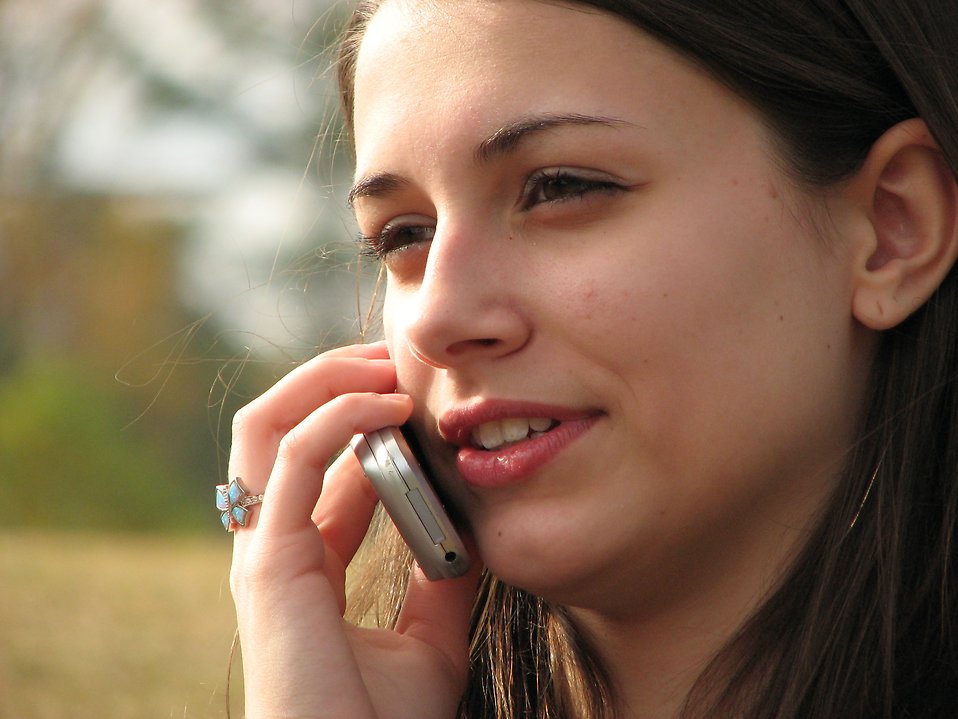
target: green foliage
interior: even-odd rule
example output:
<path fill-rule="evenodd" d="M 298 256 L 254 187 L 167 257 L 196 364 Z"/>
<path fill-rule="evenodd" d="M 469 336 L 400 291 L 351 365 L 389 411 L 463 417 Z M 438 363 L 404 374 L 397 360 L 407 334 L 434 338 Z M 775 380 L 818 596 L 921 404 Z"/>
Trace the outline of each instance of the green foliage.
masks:
<path fill-rule="evenodd" d="M 76 363 L 47 361 L 25 365 L 0 380 L 0 468 L 4 498 L 4 525 L 9 526 L 41 526 L 65 528 L 182 529 L 214 519 L 208 505 L 202 506 L 175 481 L 178 469 L 170 459 L 138 434 L 136 426 L 123 427 L 130 420 L 116 398 L 116 390 L 99 376 Z"/>

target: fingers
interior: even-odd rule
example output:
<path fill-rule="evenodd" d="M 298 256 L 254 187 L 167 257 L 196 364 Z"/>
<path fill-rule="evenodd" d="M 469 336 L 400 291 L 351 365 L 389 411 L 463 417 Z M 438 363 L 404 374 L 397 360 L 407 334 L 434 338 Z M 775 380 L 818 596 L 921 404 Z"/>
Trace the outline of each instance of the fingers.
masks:
<path fill-rule="evenodd" d="M 317 409 L 287 433 L 280 442 L 275 463 L 267 485 L 265 498 L 259 520 L 260 531 L 275 534 L 313 528 L 311 516 L 320 496 L 325 470 L 330 460 L 355 434 L 371 431 L 386 426 L 403 424 L 412 412 L 412 402 L 408 395 L 364 393 L 351 393 L 336 397 Z"/>
<path fill-rule="evenodd" d="M 344 347 L 313 359 L 289 373 L 268 391 L 239 411 L 234 418 L 232 446 L 229 465 L 229 477 L 242 477 L 251 491 L 262 491 L 273 465 L 281 438 L 317 408 L 339 395 L 351 392 L 365 392 L 388 393 L 394 390 L 396 382 L 394 365 L 386 358 L 384 345 Z"/>
<path fill-rule="evenodd" d="M 339 596 L 340 616 L 343 608 L 342 595 L 345 579 L 345 568 L 358 547 L 352 537 L 362 537 L 368 527 L 375 500 L 363 507 L 361 484 L 356 482 L 343 494 L 334 481 L 332 494 L 347 497 L 337 510 L 339 531 L 332 533 L 347 539 L 336 539 L 330 555 L 330 549 L 311 517 L 324 487 L 324 471 L 330 460 L 354 434 L 405 422 L 412 410 L 412 400 L 406 395 L 381 395 L 374 393 L 351 393 L 335 398 L 313 412 L 282 438 L 276 451 L 276 461 L 265 488 L 263 501 L 246 526 L 235 534 L 233 573 L 243 587 L 283 593 L 283 587 L 308 575 L 325 575 L 326 586 Z"/>
<path fill-rule="evenodd" d="M 378 502 L 378 497 L 354 453 L 347 448 L 327 471 L 321 496 L 313 514 L 313 521 L 320 531 L 329 552 L 335 553 L 345 567 L 355 555 L 364 538 Z"/>
<path fill-rule="evenodd" d="M 361 357 L 369 359 L 388 359 L 389 357 L 387 346 L 385 340 L 364 344 L 355 344 L 337 348 L 326 351 L 320 356 L 327 357 Z"/>
<path fill-rule="evenodd" d="M 252 402 L 239 413 L 241 421 L 246 415 L 264 413 L 269 421 L 265 427 L 283 431 L 295 425 L 317 406 L 348 390 L 359 376 L 374 378 L 385 388 L 380 391 L 387 392 L 395 387 L 395 374 L 392 361 L 388 357 L 383 344 L 366 346 L 362 345 L 340 348 L 323 354 L 306 362 L 290 372 L 260 397 Z"/>
<path fill-rule="evenodd" d="M 436 659 L 438 653 L 390 632 L 413 663 L 389 664 L 397 653 L 382 647 L 381 634 L 353 634 L 340 617 L 344 567 L 355 553 L 368 527 L 377 499 L 351 451 L 330 462 L 355 434 L 405 423 L 413 410 L 410 397 L 395 393 L 396 373 L 382 346 L 367 348 L 348 348 L 324 355 L 294 371 L 240 413 L 234 426 L 234 443 L 230 464 L 232 476 L 241 475 L 252 494 L 263 490 L 264 500 L 252 514 L 252 523 L 236 533 L 232 584 L 243 641 L 248 711 L 253 715 L 277 714 L 276 707 L 301 716 L 374 716 L 374 700 L 394 686 L 410 687 L 408 716 L 421 716 L 422 686 L 436 686 L 436 675 L 448 674 Z M 435 641 L 443 655 L 456 658 L 457 676 L 465 677 L 469 612 L 457 608 L 471 603 L 460 595 L 474 593 L 475 580 L 457 590 L 442 587 L 431 602 L 424 586 L 409 613 L 411 631 Z M 439 631 L 422 627 L 428 621 L 459 624 L 444 642 Z M 359 654 L 369 658 L 370 676 L 387 679 L 367 682 L 358 662 Z M 454 686 L 441 694 L 453 710 L 459 693 Z"/>
<path fill-rule="evenodd" d="M 395 369 L 383 343 L 336 349 L 313 359 L 289 373 L 265 393 L 238 412 L 233 425 L 233 439 L 229 464 L 229 478 L 240 477 L 250 494 L 272 495 L 273 489 L 267 489 L 268 478 L 277 470 L 276 463 L 282 446 L 286 448 L 286 465 L 294 466 L 301 455 L 313 470 L 309 473 L 314 480 L 308 492 L 317 492 L 322 483 L 322 471 L 326 463 L 349 440 L 354 418 L 348 417 L 350 407 L 366 406 L 366 422 L 371 420 L 369 406 L 390 406 L 390 401 L 381 399 L 378 394 L 394 392 L 396 382 Z M 259 525 L 264 507 L 257 507 L 249 515 L 246 527 L 234 537 L 240 548 L 247 548 L 252 537 L 252 530 Z M 337 411 L 327 411 L 307 422 L 317 410 L 337 398 L 358 395 Z M 334 427 L 340 416 L 346 422 L 334 434 L 334 438 L 326 437 L 321 446 L 316 448 L 309 436 L 313 431 L 324 435 Z M 384 424 L 394 421 L 397 412 L 387 412 L 379 418 Z M 300 526 L 308 521 L 312 506 L 301 514 Z M 314 529 L 313 546 L 322 546 Z M 371 399 L 364 403 L 360 394 L 365 394 Z M 407 413 L 401 411 L 398 416 L 404 421 Z M 307 473 L 301 466 L 296 474 Z M 246 552 L 239 552 L 237 562 Z M 354 419 L 362 423 L 361 414 Z M 272 497 L 263 504 L 274 503 Z"/>

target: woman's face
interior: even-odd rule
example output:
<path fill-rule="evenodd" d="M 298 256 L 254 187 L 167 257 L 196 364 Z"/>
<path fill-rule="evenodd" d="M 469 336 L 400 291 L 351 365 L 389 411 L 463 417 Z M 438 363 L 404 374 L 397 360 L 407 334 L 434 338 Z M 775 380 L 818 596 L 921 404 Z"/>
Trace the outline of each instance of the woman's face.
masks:
<path fill-rule="evenodd" d="M 356 183 L 351 194 L 361 230 L 385 257 L 388 275 L 385 309 L 386 334 L 401 386 L 417 402 L 414 423 L 438 481 L 467 520 L 487 566 L 505 581 L 579 606 L 675 598 L 678 593 L 720 592 L 768 581 L 799 540 L 832 486 L 853 432 L 871 350 L 850 316 L 849 250 L 807 218 L 812 202 L 792 186 L 779 168 L 762 124 L 749 106 L 704 73 L 629 24 L 588 7 L 517 0 L 435 3 L 388 0 L 371 22 L 361 46 L 355 80 Z"/>

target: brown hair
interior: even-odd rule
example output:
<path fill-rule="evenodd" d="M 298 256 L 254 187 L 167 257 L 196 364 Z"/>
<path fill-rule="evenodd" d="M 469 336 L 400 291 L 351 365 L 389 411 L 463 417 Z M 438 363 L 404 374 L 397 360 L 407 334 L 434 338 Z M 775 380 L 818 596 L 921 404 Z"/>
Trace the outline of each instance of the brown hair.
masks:
<path fill-rule="evenodd" d="M 863 717 L 940 719 L 955 713 L 958 702 L 958 490 L 958 273 L 954 267 L 932 298 L 901 325 L 884 333 L 874 364 L 859 437 L 849 453 L 841 482 L 806 546 L 773 593 L 704 671 L 686 702 L 684 717 Z M 958 4 L 954 0 L 586 0 L 581 2 L 624 18 L 697 63 L 756 107 L 774 133 L 783 164 L 807 188 L 822 188 L 850 177 L 859 169 L 873 143 L 890 127 L 908 118 L 921 117 L 929 127 L 954 175 L 958 174 Z M 460 713 L 463 718 L 611 716 L 614 691 L 593 654 L 560 608 L 488 577 L 484 579 L 474 613 L 471 675 Z M 365 0 L 357 6 L 340 51 L 339 78 L 348 127 L 351 120 L 353 71 L 362 31 L 379 4 Z M 387 624 L 401 600 L 401 583 L 390 579 L 393 599 Z"/>

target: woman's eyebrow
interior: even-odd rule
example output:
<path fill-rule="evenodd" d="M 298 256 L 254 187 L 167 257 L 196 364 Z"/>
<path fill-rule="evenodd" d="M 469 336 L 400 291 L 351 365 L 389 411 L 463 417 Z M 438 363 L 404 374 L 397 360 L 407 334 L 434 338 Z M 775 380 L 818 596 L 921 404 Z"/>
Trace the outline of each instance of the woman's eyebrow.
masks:
<path fill-rule="evenodd" d="M 521 119 L 501 127 L 480 143 L 475 152 L 475 158 L 478 164 L 485 164 L 497 156 L 514 152 L 523 140 L 532 135 L 558 127 L 572 125 L 600 125 L 610 127 L 633 124 L 616 118 L 578 114 L 546 114 Z"/>
<path fill-rule="evenodd" d="M 623 120 L 608 117 L 579 114 L 545 114 L 520 119 L 505 125 L 496 130 L 477 146 L 474 156 L 477 163 L 486 164 L 496 157 L 515 152 L 523 140 L 530 136 L 563 126 L 595 125 L 613 127 L 633 124 Z M 410 184 L 408 179 L 400 175 L 389 172 L 381 172 L 364 176 L 358 179 L 349 191 L 347 197 L 347 203 L 351 208 L 357 199 L 368 197 L 382 197 L 395 192 Z"/>
<path fill-rule="evenodd" d="M 382 172 L 364 176 L 356 181 L 348 192 L 347 199 L 347 206 L 353 207 L 355 200 L 364 197 L 377 197 L 386 195 L 396 191 L 409 184 L 407 179 L 394 173 Z"/>

